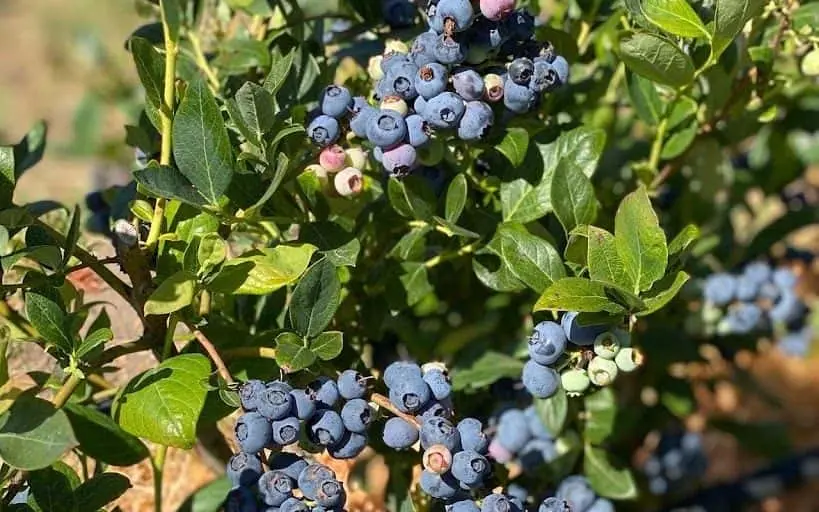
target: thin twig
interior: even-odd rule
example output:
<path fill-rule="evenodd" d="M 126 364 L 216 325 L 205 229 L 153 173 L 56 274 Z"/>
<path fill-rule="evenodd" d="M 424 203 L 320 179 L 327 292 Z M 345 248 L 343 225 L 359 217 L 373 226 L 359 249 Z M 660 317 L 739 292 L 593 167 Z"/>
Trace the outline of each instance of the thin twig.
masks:
<path fill-rule="evenodd" d="M 189 324 L 187 324 L 192 331 L 194 336 L 204 349 L 215 365 L 220 376 L 229 384 L 235 383 L 227 367 L 218 352 L 216 348 L 203 332 L 195 328 Z"/>
<path fill-rule="evenodd" d="M 76 373 L 72 373 L 69 377 L 63 384 L 55 396 L 52 402 L 55 408 L 59 409 L 64 406 L 78 385 L 82 382 L 82 378 Z"/>
<path fill-rule="evenodd" d="M 370 398 L 370 400 L 380 407 L 389 411 L 393 414 L 403 419 L 418 428 L 420 428 L 420 422 L 413 416 L 400 411 L 390 402 L 389 398 L 378 393 L 373 393 Z"/>

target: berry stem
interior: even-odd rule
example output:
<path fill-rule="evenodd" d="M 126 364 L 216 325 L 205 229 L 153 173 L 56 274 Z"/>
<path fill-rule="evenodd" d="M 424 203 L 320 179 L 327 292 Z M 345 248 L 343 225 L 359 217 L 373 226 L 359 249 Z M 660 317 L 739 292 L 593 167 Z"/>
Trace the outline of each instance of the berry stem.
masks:
<path fill-rule="evenodd" d="M 196 329 L 188 323 L 187 325 L 192 331 L 194 336 L 204 349 L 215 365 L 220 376 L 229 384 L 235 383 L 227 367 L 213 344 L 202 331 Z"/>
<path fill-rule="evenodd" d="M 413 416 L 397 410 L 387 397 L 378 393 L 373 393 L 370 398 L 372 402 L 379 406 L 379 408 L 383 408 L 387 410 L 418 428 L 420 428 L 420 422 Z"/>
<path fill-rule="evenodd" d="M 53 400 L 54 407 L 58 409 L 62 408 L 66 403 L 76 388 L 83 380 L 78 373 L 71 373 L 68 379 L 66 380 L 58 391 Z"/>
<path fill-rule="evenodd" d="M 155 455 L 152 459 L 152 465 L 154 476 L 154 508 L 155 512 L 162 512 L 162 494 L 164 470 L 164 464 L 168 447 L 165 445 L 160 445 Z"/>

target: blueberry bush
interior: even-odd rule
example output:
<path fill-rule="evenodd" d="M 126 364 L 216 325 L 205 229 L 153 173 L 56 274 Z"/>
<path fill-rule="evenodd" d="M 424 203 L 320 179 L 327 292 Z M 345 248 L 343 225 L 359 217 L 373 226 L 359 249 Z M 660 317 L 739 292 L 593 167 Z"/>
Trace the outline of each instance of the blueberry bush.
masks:
<path fill-rule="evenodd" d="M 130 185 L 92 192 L 83 206 L 14 202 L 15 183 L 44 155 L 47 129 L 39 123 L 17 144 L 0 147 L 0 410 L 0 511 L 86 511 L 108 509 L 132 484 L 114 469 L 151 459 L 157 512 L 163 510 L 163 465 L 167 450 L 200 448 L 223 460 L 225 476 L 192 496 L 180 510 L 245 512 L 344 511 L 350 480 L 340 478 L 328 462 L 380 453 L 389 466 L 389 510 L 471 512 L 652 510 L 685 502 L 705 510 L 739 510 L 764 485 L 711 494 L 710 505 L 695 501 L 707 463 L 700 431 L 684 431 L 685 419 L 696 407 L 691 386 L 670 367 L 698 359 L 705 343 L 729 355 L 768 336 L 790 354 L 805 356 L 811 352 L 811 304 L 798 291 L 797 255 L 772 249 L 798 228 L 818 221 L 818 210 L 790 192 L 806 167 L 819 163 L 819 2 L 785 0 L 624 0 L 616 2 L 523 0 L 139 0 L 140 12 L 151 18 L 125 41 L 144 91 L 144 107 L 125 129 L 125 141 L 135 154 Z M 142 335 L 138 340 L 114 340 L 111 317 L 67 278 L 79 270 L 91 270 L 139 315 Z M 32 375 L 37 387 L 18 390 L 9 379 L 8 355 L 17 343 L 35 343 L 63 369 L 52 375 Z M 707 427 L 728 431 L 772 457 L 790 453 L 787 439 L 765 426 L 722 419 Z M 107 380 L 122 355 L 151 353 L 156 365 L 117 388 Z M 754 218 L 749 192 L 784 199 L 785 211 L 773 220 L 737 224 L 737 211 Z M 85 244 L 88 226 L 109 236 L 116 256 L 100 259 Z M 815 457 L 788 465 L 791 484 L 816 474 Z M 651 454 L 637 462 L 634 452 L 655 436 Z"/>

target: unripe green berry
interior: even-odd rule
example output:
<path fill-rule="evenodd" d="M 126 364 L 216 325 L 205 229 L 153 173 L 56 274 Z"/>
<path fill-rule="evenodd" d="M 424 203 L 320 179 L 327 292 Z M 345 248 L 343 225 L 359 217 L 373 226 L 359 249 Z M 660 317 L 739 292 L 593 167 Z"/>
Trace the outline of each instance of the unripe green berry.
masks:
<path fill-rule="evenodd" d="M 590 362 L 587 369 L 589 377 L 592 383 L 601 387 L 609 385 L 616 379 L 618 372 L 617 364 L 611 360 L 596 356 Z"/>
<path fill-rule="evenodd" d="M 317 164 L 312 164 L 305 167 L 305 172 L 312 172 L 321 179 L 327 179 L 327 172 L 321 165 Z"/>
<path fill-rule="evenodd" d="M 397 112 L 402 116 L 406 116 L 408 111 L 408 106 L 406 102 L 401 98 L 397 96 L 388 96 L 381 102 L 380 106 L 382 110 L 391 110 Z"/>
<path fill-rule="evenodd" d="M 385 45 L 385 49 L 382 55 L 389 55 L 395 53 L 407 54 L 410 49 L 408 45 L 403 41 L 396 39 L 391 39 L 386 41 Z"/>
<path fill-rule="evenodd" d="M 703 321 L 709 324 L 714 324 L 718 322 L 722 319 L 723 315 L 722 309 L 711 304 L 707 303 L 703 305 L 702 312 L 702 317 Z"/>
<path fill-rule="evenodd" d="M 382 54 L 377 56 L 371 57 L 368 63 L 368 68 L 367 68 L 369 76 L 370 76 L 374 82 L 380 80 L 384 77 L 384 73 L 381 67 L 381 65 L 383 58 Z"/>
<path fill-rule="evenodd" d="M 615 358 L 616 366 L 622 371 L 627 373 L 635 370 L 641 366 L 643 362 L 643 357 L 642 352 L 635 348 L 624 348 L 619 352 Z"/>
<path fill-rule="evenodd" d="M 345 163 L 347 167 L 352 167 L 358 169 L 364 169 L 367 163 L 367 153 L 359 146 L 345 149 Z"/>
<path fill-rule="evenodd" d="M 621 329 L 614 329 L 598 335 L 594 342 L 594 351 L 596 355 L 608 359 L 613 360 L 621 348 L 630 344 L 630 338 L 629 333 Z"/>
<path fill-rule="evenodd" d="M 561 375 L 561 383 L 568 396 L 580 396 L 587 390 L 591 382 L 587 372 L 583 369 L 573 369 L 563 372 Z"/>

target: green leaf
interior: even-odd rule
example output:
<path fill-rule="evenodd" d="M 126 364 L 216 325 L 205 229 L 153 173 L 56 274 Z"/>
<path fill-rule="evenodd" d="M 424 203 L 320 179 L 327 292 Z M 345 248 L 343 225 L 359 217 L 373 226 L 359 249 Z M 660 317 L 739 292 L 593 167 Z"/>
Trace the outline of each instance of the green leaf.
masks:
<path fill-rule="evenodd" d="M 192 448 L 196 441 L 196 424 L 205 402 L 207 391 L 204 382 L 212 371 L 208 358 L 200 354 L 185 354 L 165 360 L 155 368 L 138 375 L 129 382 L 114 402 L 113 417 L 124 430 L 136 436 L 164 445 L 187 449 Z"/>
<path fill-rule="evenodd" d="M 283 332 L 276 337 L 276 362 L 284 371 L 289 373 L 296 372 L 308 367 L 314 363 L 316 359 L 316 355 L 311 351 L 306 341 L 296 334 L 288 332 Z"/>
<path fill-rule="evenodd" d="M 618 252 L 625 266 L 625 271 L 630 278 L 635 293 L 649 289 L 656 281 L 663 277 L 668 261 L 668 253 L 665 234 L 661 228 L 645 188 L 642 187 L 625 197 L 618 208 L 615 219 L 615 240 Z"/>
<path fill-rule="evenodd" d="M 188 179 L 175 168 L 164 166 L 160 166 L 154 162 L 150 162 L 146 168 L 133 171 L 133 176 L 136 182 L 154 197 L 176 199 L 193 206 L 200 207 L 206 204 L 207 200 L 197 191 Z"/>
<path fill-rule="evenodd" d="M 79 449 L 87 455 L 99 461 L 116 466 L 129 466 L 139 463 L 151 454 L 140 439 L 126 432 L 110 417 L 90 407 L 69 402 L 64 408 L 79 444 Z"/>
<path fill-rule="evenodd" d="M 249 141 L 259 148 L 263 146 L 264 137 L 272 128 L 275 122 L 273 98 L 267 90 L 252 82 L 246 82 L 235 94 L 235 104 L 240 118 L 234 120 L 242 133 Z"/>
<path fill-rule="evenodd" d="M 292 246 L 281 245 L 274 248 L 265 248 L 226 262 L 206 288 L 221 293 L 255 295 L 266 295 L 275 291 L 284 286 L 295 283 L 308 267 L 312 255 L 316 250 L 315 246 L 307 244 Z"/>
<path fill-rule="evenodd" d="M 46 121 L 40 120 L 30 129 L 22 140 L 14 146 L 15 177 L 18 179 L 23 175 L 25 171 L 37 164 L 42 159 L 45 150 L 48 127 Z"/>
<path fill-rule="evenodd" d="M 584 429 L 584 439 L 588 442 L 594 444 L 599 444 L 606 440 L 611 434 L 614 427 L 617 410 L 616 398 L 613 391 L 609 388 L 602 388 L 591 394 L 587 395 L 584 399 L 586 414 L 586 421 Z"/>
<path fill-rule="evenodd" d="M 578 225 L 591 224 L 597 216 L 598 204 L 591 181 L 583 172 L 583 168 L 568 160 L 562 160 L 555 171 L 551 186 L 551 201 L 556 215 L 563 226 L 567 234 Z"/>
<path fill-rule="evenodd" d="M 652 81 L 679 88 L 689 84 L 693 80 L 695 70 L 691 58 L 672 42 L 655 33 L 642 33 L 636 33 L 620 42 L 620 56 L 627 66 L 633 71 Z"/>
<path fill-rule="evenodd" d="M 640 118 L 648 124 L 653 126 L 658 124 L 662 115 L 663 107 L 662 101 L 653 82 L 637 74 L 629 72 L 627 75 L 628 89 L 631 102 Z"/>
<path fill-rule="evenodd" d="M 340 303 L 341 285 L 334 265 L 326 259 L 322 259 L 309 268 L 293 292 L 289 307 L 289 314 L 291 323 L 295 331 L 305 337 L 312 337 L 322 332 L 332 319 Z"/>
<path fill-rule="evenodd" d="M 652 23 L 666 32 L 682 37 L 711 39 L 711 35 L 687 0 L 642 0 L 642 8 L 644 16 Z"/>
<path fill-rule="evenodd" d="M 466 178 L 463 173 L 459 173 L 450 183 L 447 192 L 445 202 L 445 213 L 444 217 L 449 221 L 456 224 L 463 211 L 467 201 L 468 187 Z"/>
<path fill-rule="evenodd" d="M 517 359 L 502 353 L 491 351 L 487 351 L 468 367 L 457 367 L 453 369 L 452 384 L 453 390 L 458 391 L 469 389 L 482 389 L 503 378 L 519 378 L 523 368 L 523 363 Z"/>
<path fill-rule="evenodd" d="M 160 3 L 162 10 L 162 15 L 163 21 L 167 27 L 167 35 L 172 41 L 177 42 L 179 41 L 180 30 L 182 19 L 182 10 L 178 0 L 165 0 Z"/>
<path fill-rule="evenodd" d="M 716 0 L 714 11 L 713 36 L 712 45 L 715 59 L 719 58 L 724 51 L 741 31 L 745 25 L 750 19 L 758 14 L 766 2 L 762 0 Z"/>
<path fill-rule="evenodd" d="M 36 512 L 80 512 L 74 493 L 74 488 L 79 485 L 79 479 L 74 470 L 59 462 L 55 467 L 50 467 L 31 472 L 28 479 L 30 487 L 29 503 Z"/>
<path fill-rule="evenodd" d="M 108 472 L 96 476 L 80 485 L 75 492 L 75 498 L 77 505 L 79 511 L 91 511 L 98 510 L 122 496 L 126 491 L 132 487 L 129 479 L 124 475 L 118 473 Z"/>
<path fill-rule="evenodd" d="M 501 264 L 506 266 L 513 276 L 537 293 L 541 293 L 556 280 L 565 277 L 565 270 L 559 254 L 549 242 L 528 232 L 524 226 L 514 223 L 507 223 L 500 226 L 496 235 L 500 241 Z"/>
<path fill-rule="evenodd" d="M 277 47 L 272 51 L 271 60 L 271 68 L 269 73 L 265 79 L 263 86 L 272 96 L 276 95 L 284 83 L 291 69 L 294 59 L 295 51 L 291 51 L 286 55 L 282 55 Z"/>
<path fill-rule="evenodd" d="M 77 442 L 68 419 L 63 411 L 57 409 L 49 402 L 36 397 L 31 394 L 24 394 L 15 400 L 10 409 L 0 416 L 0 456 L 7 465 L 23 470 L 34 470 L 44 468 L 56 461 L 68 450 L 76 446 Z"/>
<path fill-rule="evenodd" d="M 13 194 L 16 186 L 16 182 L 13 147 L 0 147 L 0 211 L 12 206 L 13 202 Z"/>
<path fill-rule="evenodd" d="M 189 84 L 185 95 L 174 117 L 173 130 L 173 151 L 176 163 L 180 171 L 210 204 L 216 204 L 229 185 L 234 171 L 234 160 L 230 140 L 219 107 L 203 79 L 197 78 Z"/>
<path fill-rule="evenodd" d="M 76 352 L 76 357 L 82 359 L 96 349 L 102 346 L 113 339 L 113 332 L 108 328 L 101 328 L 88 334 L 82 342 Z"/>
<path fill-rule="evenodd" d="M 226 477 L 222 477 L 209 483 L 203 487 L 197 490 L 187 498 L 185 502 L 181 505 L 177 512 L 219 512 L 222 508 L 225 498 L 232 487 L 230 480 Z"/>
<path fill-rule="evenodd" d="M 65 244 L 62 261 L 60 267 L 65 268 L 73 254 L 79 240 L 81 223 L 81 211 L 78 205 L 75 205 L 71 215 L 71 218 Z"/>
<path fill-rule="evenodd" d="M 139 79 L 145 91 L 146 113 L 151 123 L 157 130 L 161 130 L 160 112 L 163 104 L 164 74 L 165 60 L 164 55 L 158 52 L 154 46 L 147 40 L 140 37 L 132 37 L 130 41 L 130 48 Z"/>
<path fill-rule="evenodd" d="M 326 361 L 334 359 L 340 355 L 343 347 L 343 333 L 339 331 L 328 331 L 320 334 L 310 341 L 310 349 L 312 353 L 320 359 Z"/>
<path fill-rule="evenodd" d="M 228 247 L 226 242 L 216 233 L 209 233 L 202 237 L 198 245 L 197 254 L 197 261 L 200 275 L 207 275 L 211 273 L 213 269 L 222 264 L 227 256 L 228 252 Z"/>
<path fill-rule="evenodd" d="M 413 306 L 419 302 L 426 296 L 434 291 L 434 287 L 430 284 L 427 268 L 424 263 L 410 262 L 405 262 L 400 265 L 404 273 L 398 277 L 403 286 L 406 293 L 406 302 L 409 307 Z"/>
<path fill-rule="evenodd" d="M 389 201 L 395 211 L 404 217 L 423 220 L 430 220 L 434 213 L 436 200 L 433 192 L 422 178 L 414 176 L 410 176 L 402 180 L 394 179 L 389 179 L 387 190 Z"/>
<path fill-rule="evenodd" d="M 337 223 L 326 221 L 302 224 L 300 234 L 300 240 L 318 247 L 319 252 L 336 266 L 355 266 L 361 249 L 361 243 L 354 233 L 350 233 Z"/>
<path fill-rule="evenodd" d="M 534 403 L 538 416 L 551 434 L 556 437 L 562 432 L 566 420 L 568 416 L 568 398 L 564 389 L 561 386 L 556 393 L 551 397 L 546 399 L 535 399 Z"/>
<path fill-rule="evenodd" d="M 529 143 L 529 136 L 526 129 L 518 127 L 511 127 L 506 130 L 504 137 L 496 147 L 497 150 L 507 158 L 513 167 L 519 167 L 524 161 L 527 151 Z"/>
<path fill-rule="evenodd" d="M 668 251 L 670 256 L 677 255 L 685 250 L 695 241 L 700 238 L 700 230 L 695 224 L 688 224 L 668 245 Z"/>
<path fill-rule="evenodd" d="M 586 227 L 588 250 L 587 262 L 589 269 L 589 276 L 594 280 L 610 283 L 632 289 L 634 284 L 626 273 L 624 263 L 618 252 L 614 235 L 603 229 L 592 226 Z"/>
<path fill-rule="evenodd" d="M 637 316 L 645 316 L 659 310 L 665 306 L 675 297 L 690 278 L 686 272 L 680 271 L 675 274 L 670 274 L 658 281 L 650 291 L 644 298 L 646 309 L 637 313 Z"/>
<path fill-rule="evenodd" d="M 476 252 L 476 256 L 472 259 L 473 271 L 482 283 L 486 286 L 494 290 L 504 292 L 511 292 L 524 290 L 525 286 L 512 271 L 504 258 L 502 244 L 501 230 L 499 229 L 489 243 Z"/>
<path fill-rule="evenodd" d="M 71 334 L 69 330 L 67 317 L 64 311 L 64 306 L 51 297 L 39 292 L 30 291 L 25 294 L 25 310 L 28 320 L 37 330 L 41 337 L 49 343 L 54 345 L 69 355 L 73 349 L 73 343 Z"/>
<path fill-rule="evenodd" d="M 460 236 L 470 238 L 477 239 L 481 238 L 479 234 L 457 225 L 445 219 L 438 216 L 433 216 L 432 219 L 435 223 L 442 228 L 438 230 L 450 237 Z"/>
<path fill-rule="evenodd" d="M 424 255 L 424 250 L 426 246 L 426 235 L 430 233 L 433 229 L 429 224 L 412 229 L 402 237 L 390 251 L 389 256 L 401 260 L 415 260 L 422 259 Z"/>
<path fill-rule="evenodd" d="M 196 280 L 195 276 L 185 271 L 179 271 L 160 283 L 159 287 L 154 291 L 146 302 L 144 308 L 145 315 L 158 315 L 169 314 L 180 310 L 192 303 L 196 290 Z"/>
<path fill-rule="evenodd" d="M 594 491 L 600 496 L 617 500 L 634 499 L 638 494 L 638 490 L 631 472 L 628 468 L 616 469 L 610 462 L 607 451 L 603 449 L 587 445 L 585 449 L 583 466 L 585 475 Z"/>
<path fill-rule="evenodd" d="M 558 311 L 603 312 L 614 314 L 622 314 L 626 311 L 624 307 L 614 301 L 608 292 L 604 283 L 576 277 L 566 277 L 554 282 L 541 296 L 534 307 L 534 311 L 549 310 Z"/>
<path fill-rule="evenodd" d="M 676 158 L 684 153 L 691 145 L 694 141 L 699 131 L 699 126 L 696 120 L 692 120 L 687 126 L 673 132 L 669 138 L 664 142 L 660 157 L 665 160 Z"/>

